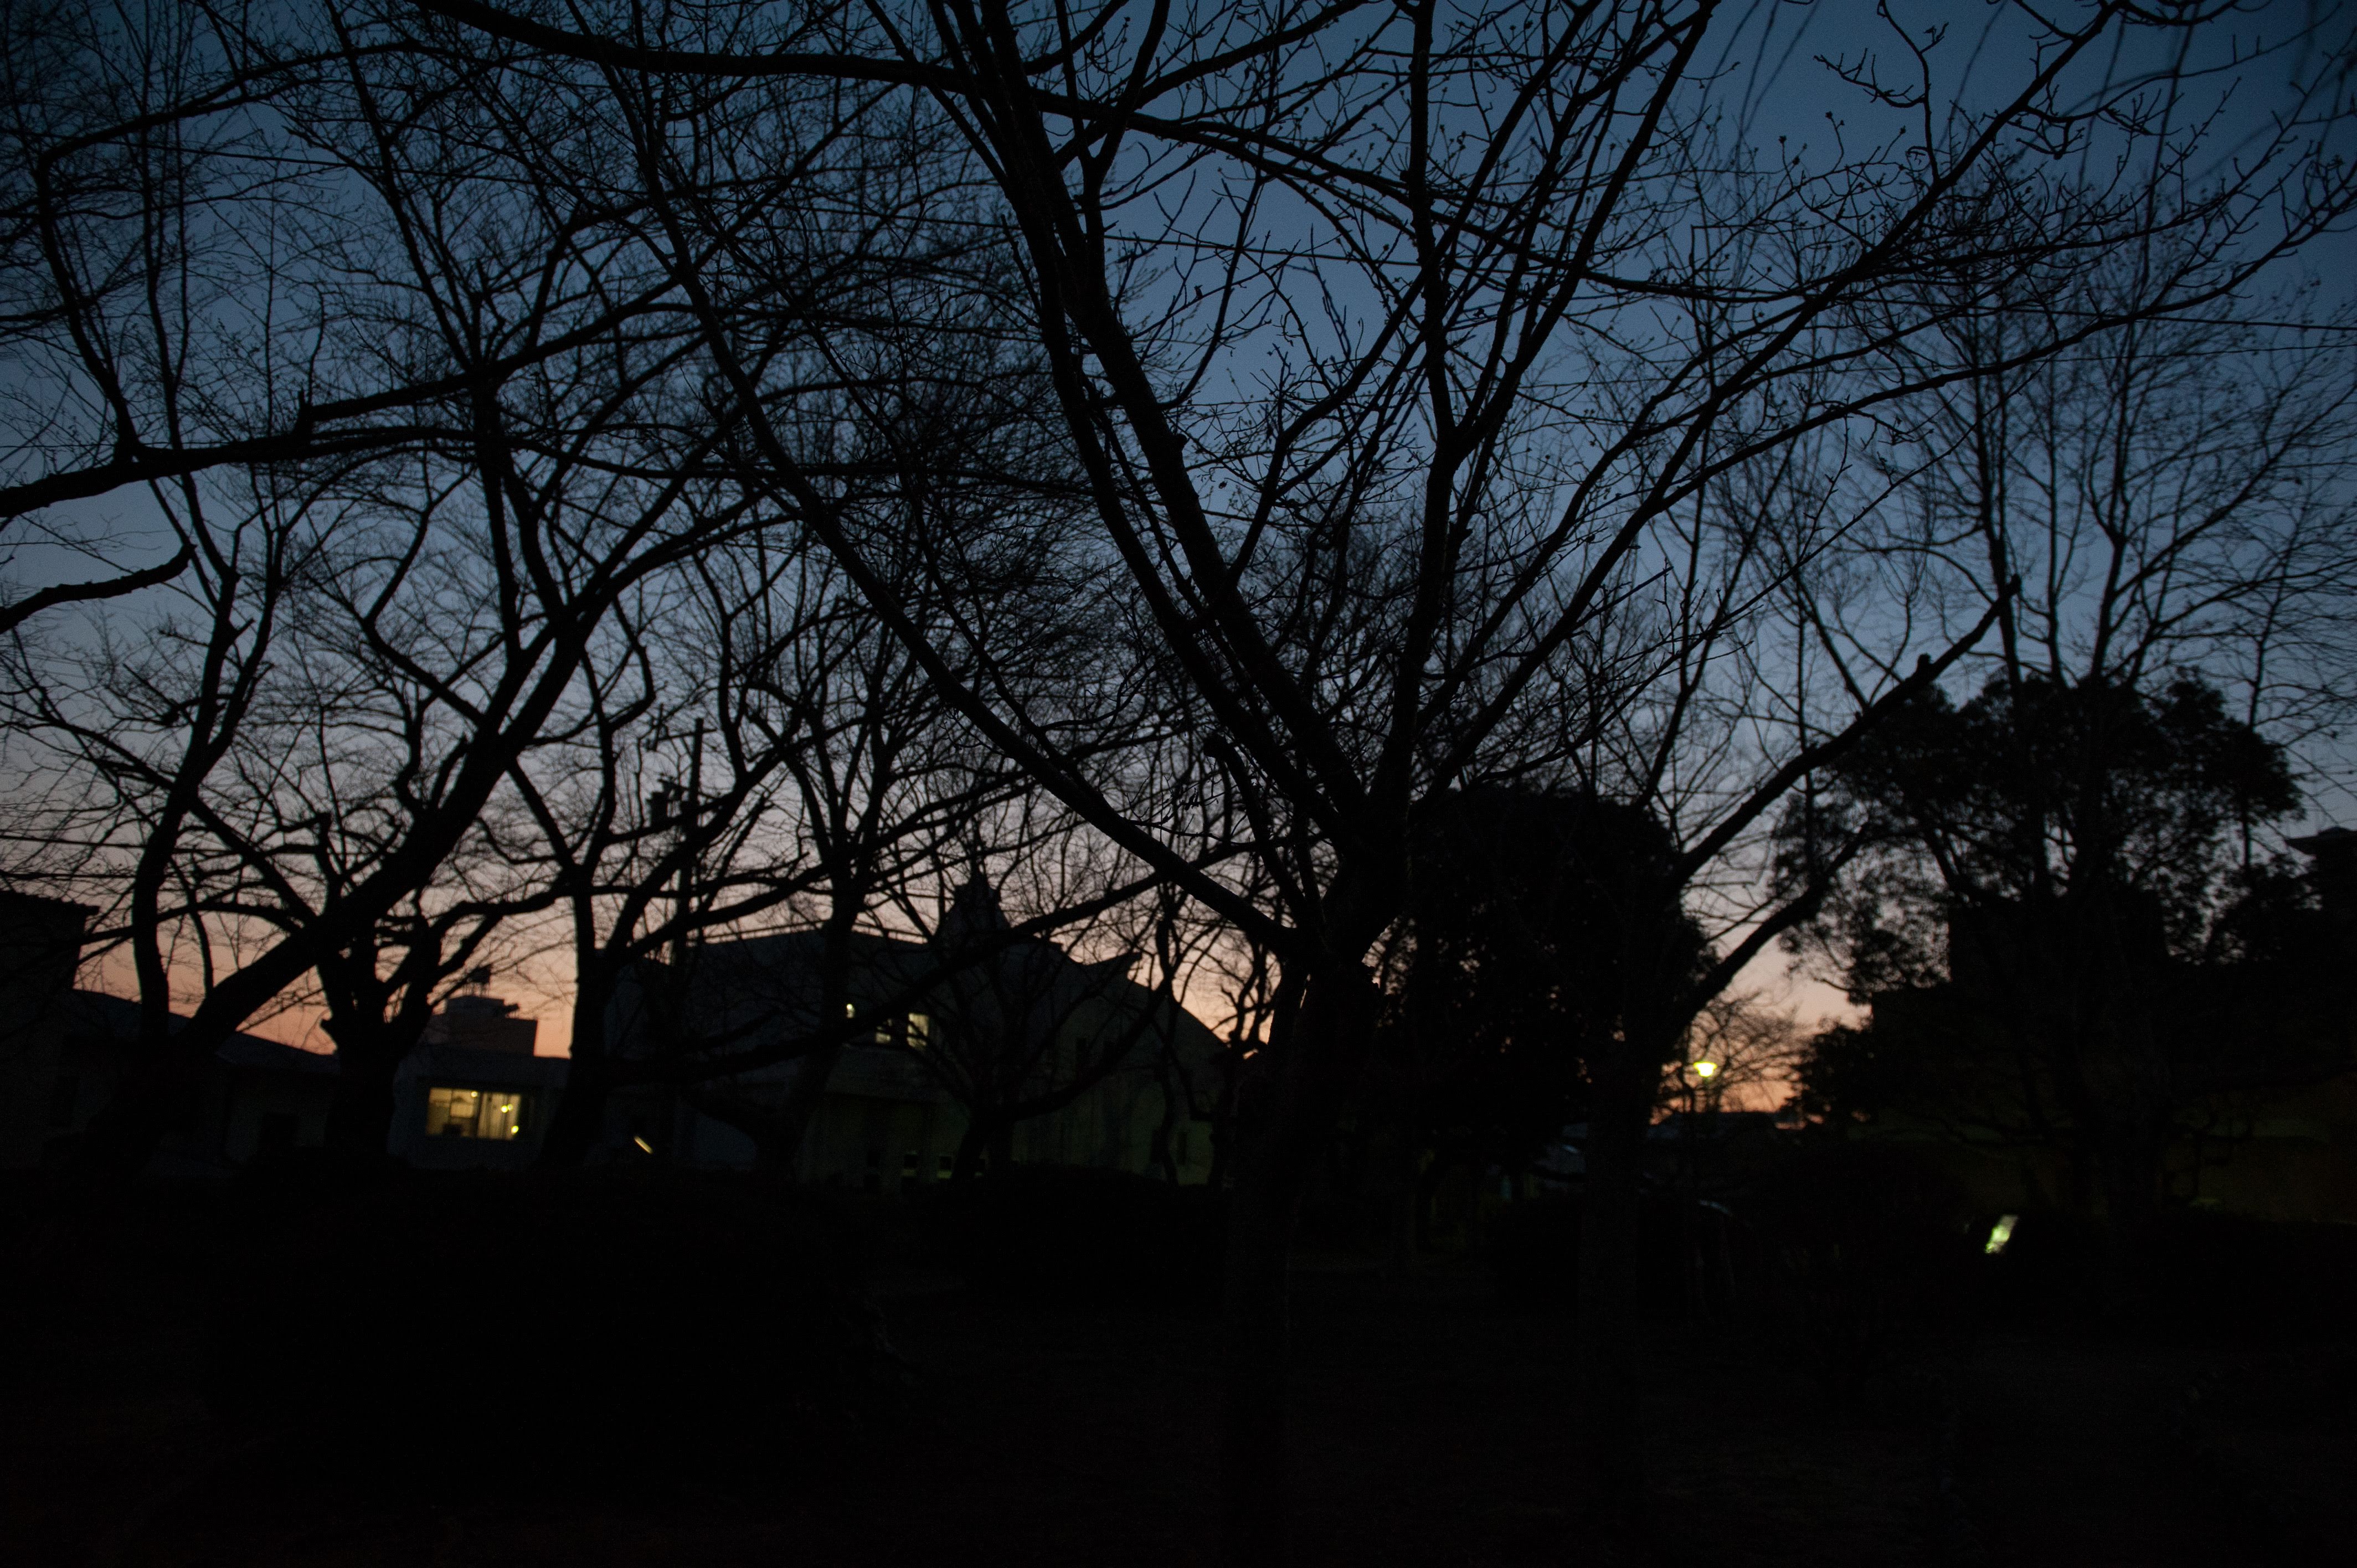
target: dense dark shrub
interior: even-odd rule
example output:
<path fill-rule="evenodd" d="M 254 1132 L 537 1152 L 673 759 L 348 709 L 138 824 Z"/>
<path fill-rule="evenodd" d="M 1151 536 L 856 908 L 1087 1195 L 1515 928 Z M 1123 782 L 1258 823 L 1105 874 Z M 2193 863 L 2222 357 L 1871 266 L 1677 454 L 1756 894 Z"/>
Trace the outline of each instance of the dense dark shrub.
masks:
<path fill-rule="evenodd" d="M 1486 1251 L 1500 1299 L 1513 1305 L 1569 1309 L 1577 1299 L 1580 1208 L 1577 1197 L 1550 1195 L 1507 1206 L 1495 1216 L 1489 1229 Z"/>
<path fill-rule="evenodd" d="M 1740 1222 L 1722 1204 L 1657 1191 L 1642 1198 L 1640 1261 L 1641 1298 L 1647 1313 L 1656 1317 L 1713 1317 L 1728 1310 L 1746 1265 L 1746 1238 Z M 1503 1206 L 1489 1219 L 1485 1251 L 1501 1300 L 1516 1306 L 1568 1311 L 1576 1305 L 1578 1284 L 1580 1201 L 1577 1195 L 1547 1195 Z"/>
<path fill-rule="evenodd" d="M 2138 1273 L 2145 1307 L 2159 1327 L 2191 1335 L 2301 1338 L 2357 1334 L 2357 1226 L 2276 1221 L 2194 1210 L 2172 1217 L 2161 1229 Z"/>
<path fill-rule="evenodd" d="M 895 1386 L 897 1368 L 839 1232 L 806 1197 L 765 1183 L 633 1173 L 402 1178 L 353 1185 L 285 1168 L 252 1184 L 240 1236 L 222 1256 L 206 1383 L 208 1400 L 221 1415 L 307 1429 L 456 1477 L 536 1464 L 583 1476 L 770 1455 L 859 1418 Z"/>
<path fill-rule="evenodd" d="M 1901 1344 L 1924 1329 L 1970 1319 L 1982 1309 L 1988 1216 L 1976 1215 L 1952 1178 L 1915 1151 L 1894 1145 L 1828 1142 L 1795 1145 L 1729 1198 L 1752 1239 L 1751 1302 L 1767 1322 L 1779 1325 L 1828 1397 L 1845 1403 L 1911 1377 L 1898 1353 Z"/>
<path fill-rule="evenodd" d="M 1795 1145 L 1732 1196 L 1729 1202 L 1777 1248 L 1789 1252 L 1834 1253 L 1890 1279 L 1941 1289 L 1960 1264 L 1977 1255 L 1987 1228 L 1954 1182 L 1937 1164 L 1900 1144 L 1830 1142 Z"/>
<path fill-rule="evenodd" d="M 1381 1251 L 1390 1245 L 1392 1230 L 1397 1221 L 1398 1199 L 1392 1195 L 1372 1195 L 1356 1192 L 1314 1190 L 1300 1206 L 1295 1230 L 1297 1250 L 1361 1253 Z"/>
<path fill-rule="evenodd" d="M 1201 1187 L 1177 1187 L 1152 1177 L 1101 1169 L 1020 1165 L 927 1193 L 923 1211 L 927 1228 L 976 1287 L 1023 1296 L 1098 1305 L 1198 1308 L 1217 1301 L 1224 1233 L 1224 1194 Z"/>
<path fill-rule="evenodd" d="M 1990 1316 L 2007 1326 L 2088 1331 L 2154 1332 L 2175 1336 L 2305 1339 L 2357 1333 L 2357 1226 L 2278 1221 L 2190 1209 L 2169 1216 L 2148 1234 L 2129 1240 L 2110 1232 L 2097 1220 L 2053 1213 L 2024 1215 L 2003 1255 L 1985 1261 Z"/>

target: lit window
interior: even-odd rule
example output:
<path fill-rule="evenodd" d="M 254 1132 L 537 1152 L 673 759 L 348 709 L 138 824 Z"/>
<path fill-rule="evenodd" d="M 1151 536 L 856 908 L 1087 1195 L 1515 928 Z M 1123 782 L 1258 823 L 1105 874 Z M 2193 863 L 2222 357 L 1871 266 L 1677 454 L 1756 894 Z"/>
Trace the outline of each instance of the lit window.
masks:
<path fill-rule="evenodd" d="M 907 1016 L 907 1043 L 911 1049 L 921 1051 L 929 1047 L 931 1040 L 931 1020 L 928 1015 L 912 1013 Z"/>
<path fill-rule="evenodd" d="M 901 1178 L 904 1184 L 912 1183 L 917 1180 L 920 1165 L 920 1155 L 912 1150 L 904 1155 L 901 1169 Z"/>
<path fill-rule="evenodd" d="M 428 1136 L 508 1140 L 520 1136 L 526 1119 L 528 1097 L 523 1094 L 448 1087 L 429 1088 L 426 1109 L 425 1132 Z"/>

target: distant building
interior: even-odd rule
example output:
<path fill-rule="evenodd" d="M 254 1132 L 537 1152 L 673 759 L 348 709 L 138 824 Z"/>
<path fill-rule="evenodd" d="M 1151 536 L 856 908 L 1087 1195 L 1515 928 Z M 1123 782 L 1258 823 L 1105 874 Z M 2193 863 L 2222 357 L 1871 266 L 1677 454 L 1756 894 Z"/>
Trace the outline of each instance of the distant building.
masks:
<path fill-rule="evenodd" d="M 1048 941 L 1013 941 L 958 983 L 918 984 L 939 962 L 926 945 L 866 935 L 856 938 L 847 989 L 861 1033 L 837 1056 L 801 1150 L 802 1177 L 876 1193 L 908 1190 L 947 1176 L 968 1120 L 940 1064 L 927 1058 L 985 1022 L 1036 1046 L 1047 1075 L 1119 1036 L 1131 1045 L 1115 1066 L 1014 1127 L 1007 1148 L 1017 1160 L 1163 1172 L 1199 1181 L 1209 1172 L 1211 1138 L 1196 1112 L 1209 1106 L 1220 1044 L 1198 1020 L 1126 976 L 1126 962 L 1079 962 Z M 137 1004 L 71 986 L 91 909 L 0 891 L 0 1167 L 53 1161 L 107 1101 L 137 1047 Z M 478 987 L 447 998 L 398 1070 L 389 1153 L 422 1169 L 519 1169 L 535 1159 L 568 1077 L 565 1058 L 534 1055 L 538 1024 Z M 241 1033 L 218 1052 L 154 1164 L 158 1174 L 225 1173 L 256 1159 L 322 1144 L 336 1086 L 337 1058 Z M 614 1004 L 611 1036 L 622 1056 L 661 1053 L 683 1024 L 735 1049 L 790 1046 L 816 1026 L 818 936 L 787 933 L 699 949 L 694 998 L 669 1032 L 655 1026 L 660 965 L 636 975 Z M 780 1104 L 809 1066 L 791 1057 L 712 1085 L 627 1087 L 614 1093 L 592 1159 L 726 1169 L 756 1165 L 759 1147 L 741 1122 Z"/>
<path fill-rule="evenodd" d="M 448 998 L 425 1028 L 422 1044 L 430 1047 L 453 1047 L 467 1050 L 530 1057 L 535 1053 L 537 1021 L 514 1016 L 517 1004 L 478 992 L 463 992 Z"/>
<path fill-rule="evenodd" d="M 862 933 L 853 940 L 845 1005 L 865 1026 L 837 1058 L 798 1155 L 800 1178 L 881 1194 L 909 1190 L 947 1177 L 970 1122 L 954 1085 L 973 1076 L 976 1031 L 990 1030 L 1029 1063 L 1026 1091 L 1063 1101 L 1013 1126 L 1006 1148 L 1016 1161 L 1160 1173 L 1199 1182 L 1210 1174 L 1210 1126 L 1197 1115 L 1214 1100 L 1220 1041 L 1194 1016 L 1127 976 L 1128 960 L 1080 961 L 1049 940 L 1009 939 L 994 894 L 979 881 L 962 889 L 941 933 L 947 941 L 979 935 L 991 943 L 989 958 L 942 979 L 941 947 Z M 686 1005 L 662 1004 L 663 971 L 651 965 L 617 996 L 609 1033 L 623 1055 L 659 1055 L 673 1034 L 741 1051 L 788 1047 L 823 1026 L 821 934 L 802 930 L 701 947 Z M 694 1165 L 748 1169 L 759 1162 L 759 1145 L 746 1127 L 781 1106 L 811 1065 L 791 1058 L 727 1079 L 687 1089 L 648 1086 L 616 1094 L 603 1146 L 611 1158 L 653 1155 Z M 1120 1064 L 1066 1097 L 1054 1093 L 1057 1076 L 1112 1045 Z"/>
<path fill-rule="evenodd" d="M 91 911 L 79 905 L 0 891 L 0 1167 L 26 1168 L 52 1162 L 107 1102 L 136 1050 L 140 1010 L 135 1003 L 71 986 Z M 163 1174 L 198 1174 L 225 1170 L 259 1157 L 321 1141 L 336 1071 L 332 1058 L 240 1033 L 220 1048 L 211 1070 L 195 1086 L 156 1154 L 154 1168 Z"/>
<path fill-rule="evenodd" d="M 2357 997 L 2346 978 L 2357 962 L 2357 832 L 2337 828 L 2292 843 L 2311 856 L 2322 934 L 2305 957 L 2261 968 L 2156 961 L 2151 981 L 2162 1047 L 2120 1070 L 2141 1069 L 2160 1084 L 2152 1096 L 2169 1108 L 2161 1172 L 2170 1202 L 2272 1219 L 2357 1223 Z M 1979 1204 L 1994 1211 L 2076 1206 L 2101 1200 L 2070 1156 L 2071 1107 L 2035 1054 L 2007 1049 L 2007 1006 L 1996 971 L 2036 968 L 2040 935 L 2030 921 L 2014 929 L 1985 918 L 1973 943 L 1952 940 L 1951 978 L 1944 983 L 1884 993 L 1871 1001 L 1875 1056 L 1863 1059 L 1879 1101 L 1862 1135 L 1906 1143 L 1931 1153 Z"/>
<path fill-rule="evenodd" d="M 397 1074 L 393 1123 L 388 1141 L 389 1152 L 410 1165 L 431 1169 L 516 1169 L 533 1163 L 567 1073 L 564 1058 L 535 1056 L 537 1022 L 515 1016 L 517 1005 L 474 989 L 449 996 L 425 1028 L 419 1047 L 405 1059 Z"/>
<path fill-rule="evenodd" d="M 0 1167 L 34 1165 L 60 1124 L 74 1122 L 81 1095 L 80 1062 L 67 1060 L 64 1040 L 70 998 L 87 924 L 96 911 L 81 905 L 0 889 Z"/>

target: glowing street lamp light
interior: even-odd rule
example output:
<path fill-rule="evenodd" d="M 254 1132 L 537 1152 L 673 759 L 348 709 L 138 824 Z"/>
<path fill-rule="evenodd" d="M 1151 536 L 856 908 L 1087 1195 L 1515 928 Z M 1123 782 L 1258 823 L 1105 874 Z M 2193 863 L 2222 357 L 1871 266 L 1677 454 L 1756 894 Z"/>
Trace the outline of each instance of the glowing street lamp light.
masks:
<path fill-rule="evenodd" d="M 1692 1069 L 1697 1078 L 1707 1079 L 1715 1076 L 1719 1070 L 1719 1065 L 1707 1059 L 1691 1063 Z"/>

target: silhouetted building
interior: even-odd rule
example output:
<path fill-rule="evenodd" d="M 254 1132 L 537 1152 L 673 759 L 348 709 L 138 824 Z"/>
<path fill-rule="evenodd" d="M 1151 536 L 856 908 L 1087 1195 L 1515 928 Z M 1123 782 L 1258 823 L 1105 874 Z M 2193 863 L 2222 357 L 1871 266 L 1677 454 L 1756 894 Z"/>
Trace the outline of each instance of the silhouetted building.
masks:
<path fill-rule="evenodd" d="M 91 908 L 65 901 L 0 890 L 0 1166 L 34 1165 L 59 1125 L 73 1123 L 81 1094 L 78 1064 L 68 1063 L 65 1054 L 66 1009 Z"/>
<path fill-rule="evenodd" d="M 163 1175 L 216 1175 L 257 1159 L 320 1143 L 334 1090 L 335 1066 L 332 1058 L 240 1033 L 219 1048 L 210 1068 L 190 1089 L 183 1108 L 160 1144 L 150 1169 Z M 54 1048 L 45 1053 L 38 1072 L 48 1075 L 43 1086 L 36 1074 L 11 1075 L 7 1084 L 9 1137 L 0 1147 L 0 1165 L 20 1167 L 52 1163 L 106 1103 L 135 1058 L 140 1012 L 135 1002 L 90 991 L 68 989 L 53 1000 Z"/>
<path fill-rule="evenodd" d="M 478 992 L 467 992 L 449 996 L 426 1026 L 421 1042 L 428 1047 L 453 1047 L 467 1050 L 531 1057 L 535 1053 L 537 1021 L 514 1016 L 517 1004 Z"/>
<path fill-rule="evenodd" d="M 1871 1110 L 1860 1133 L 1930 1149 L 1984 1208 L 2091 1207 L 2109 1200 L 2089 1174 L 2112 1137 L 2131 1152 L 2148 1151 L 2166 1201 L 2275 1219 L 2357 1222 L 2357 1002 L 2347 977 L 2357 965 L 2357 832 L 2334 829 L 2292 843 L 2311 856 L 2317 908 L 2292 945 L 2257 958 L 2192 960 L 2171 957 L 2157 923 L 2115 918 L 2104 933 L 2129 954 L 2117 973 L 2091 980 L 2061 925 L 2068 911 L 1979 908 L 1951 929 L 1949 981 L 1873 997 L 1871 1028 L 1851 1037 L 1848 1085 Z M 2083 999 L 2100 986 L 2115 1014 L 2100 1013 Z"/>
<path fill-rule="evenodd" d="M 60 901 L 0 890 L 0 1166 L 26 1167 L 54 1161 L 108 1101 L 138 1050 L 139 1006 L 134 1001 L 72 987 L 91 909 Z M 399 1073 L 391 1151 L 424 1167 L 514 1166 L 528 1163 L 565 1073 L 563 1061 L 532 1056 L 536 1024 L 511 1016 L 513 1005 L 477 993 L 452 997 Z M 322 1144 L 336 1082 L 337 1058 L 241 1033 L 221 1047 L 159 1148 L 150 1169 L 167 1175 L 219 1174 L 253 1161 Z"/>
<path fill-rule="evenodd" d="M 1016 1161 L 1160 1173 L 1196 1181 L 1209 1175 L 1218 1040 L 1197 1018 L 1128 976 L 1130 959 L 1082 962 L 1042 939 L 1010 939 L 995 894 L 978 879 L 960 889 L 932 943 L 855 933 L 830 988 L 823 935 L 803 930 L 699 947 L 685 984 L 662 966 L 646 965 L 616 997 L 609 1031 L 623 1055 L 658 1056 L 667 1050 L 787 1051 L 827 1025 L 830 1005 L 860 1028 L 834 1059 L 797 1157 L 801 1178 L 888 1193 L 946 1178 L 969 1125 L 974 1079 L 996 1072 L 998 1096 L 1057 1101 L 1007 1128 L 999 1154 Z M 686 1090 L 648 1086 L 615 1095 L 603 1145 L 613 1158 L 651 1155 L 698 1166 L 748 1167 L 759 1163 L 763 1119 L 780 1114 L 816 1058 L 793 1058 Z M 948 950 L 961 941 L 984 941 L 987 956 L 943 974 Z M 1117 1064 L 1099 1075 L 1082 1069 L 1108 1053 Z"/>
<path fill-rule="evenodd" d="M 1200 1181 L 1209 1171 L 1217 1040 L 1191 1015 L 1127 977 L 1128 961 L 1081 962 L 1049 941 L 1008 940 L 986 886 L 964 890 L 944 928 L 950 940 L 988 939 L 991 955 L 944 978 L 938 947 L 863 934 L 854 938 L 835 985 L 824 983 L 820 934 L 796 932 L 705 946 L 694 953 L 691 995 L 673 997 L 673 972 L 650 963 L 625 983 L 609 1016 L 618 1054 L 644 1057 L 698 1044 L 733 1051 L 775 1047 L 780 1059 L 716 1083 L 627 1087 L 614 1093 L 593 1158 L 739 1169 L 759 1164 L 758 1133 L 813 1066 L 785 1052 L 819 1027 L 829 994 L 860 1027 L 832 1064 L 800 1151 L 801 1175 L 867 1191 L 892 1192 L 945 1177 L 970 1124 L 966 1105 L 950 1087 L 962 1072 L 1013 1062 L 998 1101 L 1030 1099 L 993 1153 L 1020 1161 L 1160 1172 Z M 110 1097 L 137 1048 L 137 1004 L 70 987 L 91 910 L 55 900 L 0 893 L 0 1165 L 33 1165 L 56 1157 Z M 421 1169 L 521 1169 L 535 1158 L 568 1076 L 566 1059 L 534 1055 L 537 1024 L 478 988 L 448 997 L 397 1072 L 389 1153 Z M 256 1158 L 321 1144 L 336 1087 L 337 1058 L 240 1034 L 220 1050 L 153 1165 L 161 1174 L 222 1173 Z M 1107 1070 L 1077 1070 L 1111 1055 Z"/>

